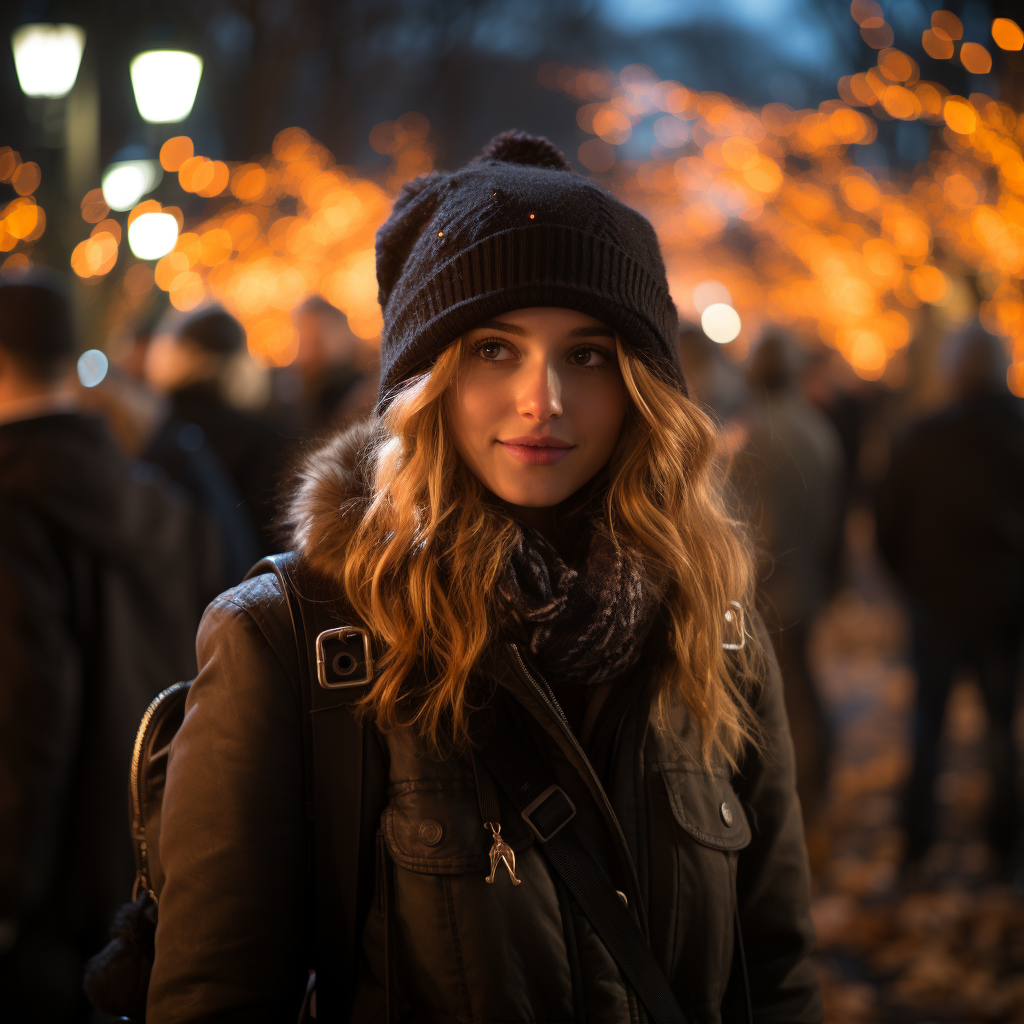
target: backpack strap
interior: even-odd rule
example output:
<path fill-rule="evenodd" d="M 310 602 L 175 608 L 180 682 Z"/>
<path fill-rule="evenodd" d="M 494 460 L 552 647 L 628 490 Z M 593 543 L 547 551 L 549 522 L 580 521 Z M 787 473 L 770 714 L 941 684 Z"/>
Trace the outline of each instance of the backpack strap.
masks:
<path fill-rule="evenodd" d="M 332 587 L 303 568 L 294 552 L 265 557 L 250 570 L 249 577 L 272 572 L 277 576 L 288 603 L 297 652 L 303 728 L 304 770 L 307 816 L 311 826 L 310 915 L 314 935 L 313 964 L 316 974 L 317 1015 L 322 1019 L 348 1020 L 355 989 L 362 929 L 372 901 L 376 861 L 375 839 L 386 794 L 387 776 L 383 753 L 372 729 L 364 728 L 354 706 L 374 679 L 373 654 L 368 631 L 355 624 Z"/>
<path fill-rule="evenodd" d="M 475 752 L 535 835 L 547 859 L 571 893 L 656 1024 L 686 1024 L 686 1018 L 633 914 L 571 824 L 577 811 L 566 793 L 557 783 L 553 773 L 524 743 L 522 734 L 510 721 L 506 709 L 498 705 L 492 714 L 477 717 L 482 725 L 474 730 Z"/>

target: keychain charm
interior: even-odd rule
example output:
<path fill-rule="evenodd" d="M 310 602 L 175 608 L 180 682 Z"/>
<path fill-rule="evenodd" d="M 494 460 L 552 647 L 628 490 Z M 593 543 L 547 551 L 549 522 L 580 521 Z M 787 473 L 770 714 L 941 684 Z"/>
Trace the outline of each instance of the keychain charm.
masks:
<path fill-rule="evenodd" d="M 522 882 L 515 875 L 515 855 L 513 849 L 501 838 L 501 823 L 487 821 L 483 826 L 491 830 L 493 838 L 493 843 L 489 852 L 491 868 L 490 874 L 484 879 L 488 883 L 494 883 L 495 875 L 499 864 L 503 862 L 508 870 L 514 886 L 518 886 Z"/>

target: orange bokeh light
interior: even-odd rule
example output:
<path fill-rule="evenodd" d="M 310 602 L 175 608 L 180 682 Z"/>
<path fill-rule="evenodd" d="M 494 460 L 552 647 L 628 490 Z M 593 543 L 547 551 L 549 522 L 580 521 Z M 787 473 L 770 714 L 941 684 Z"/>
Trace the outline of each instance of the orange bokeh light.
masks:
<path fill-rule="evenodd" d="M 960 50 L 960 60 L 966 70 L 973 74 L 980 75 L 988 74 L 992 67 L 992 58 L 990 53 L 983 45 L 972 42 L 964 42 Z"/>
<path fill-rule="evenodd" d="M 176 136 L 166 141 L 161 147 L 159 155 L 160 163 L 164 170 L 173 173 L 179 171 L 183 163 L 194 156 L 194 146 L 192 140 L 187 136 Z"/>
<path fill-rule="evenodd" d="M 98 223 L 109 215 L 110 209 L 104 199 L 101 189 L 97 188 L 87 192 L 81 203 L 82 218 L 88 223 Z"/>
<path fill-rule="evenodd" d="M 962 38 L 963 32 L 963 26 L 961 21 L 953 12 L 946 10 L 937 10 L 932 13 L 931 18 L 932 30 L 950 40 L 958 40 Z"/>
<path fill-rule="evenodd" d="M 993 39 L 999 48 L 1010 51 L 1017 51 L 1024 48 L 1024 32 L 1016 22 L 1008 18 L 995 18 L 992 24 L 991 31 Z"/>
<path fill-rule="evenodd" d="M 27 162 L 19 165 L 14 171 L 10 179 L 15 191 L 22 196 L 28 196 L 35 192 L 41 182 L 41 173 L 39 165 L 33 162 Z"/>

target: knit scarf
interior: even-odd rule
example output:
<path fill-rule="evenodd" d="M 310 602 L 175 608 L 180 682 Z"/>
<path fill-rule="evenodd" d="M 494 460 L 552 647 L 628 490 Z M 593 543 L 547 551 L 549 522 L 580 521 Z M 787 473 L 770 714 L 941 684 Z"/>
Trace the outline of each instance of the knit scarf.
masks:
<path fill-rule="evenodd" d="M 568 563 L 542 535 L 532 528 L 523 527 L 521 540 L 510 559 L 506 582 L 511 614 L 509 631 L 524 645 L 541 672 L 552 681 L 595 686 L 619 677 L 637 663 L 656 618 L 665 586 L 651 579 L 638 555 L 615 545 L 604 526 L 596 525 L 582 546 L 581 556 Z"/>

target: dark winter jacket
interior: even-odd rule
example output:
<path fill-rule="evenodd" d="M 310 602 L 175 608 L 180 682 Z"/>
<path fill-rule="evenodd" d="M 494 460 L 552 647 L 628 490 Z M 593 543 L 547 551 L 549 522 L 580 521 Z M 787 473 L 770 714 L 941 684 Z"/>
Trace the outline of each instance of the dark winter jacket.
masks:
<path fill-rule="evenodd" d="M 1007 392 L 976 397 L 916 425 L 897 448 L 879 491 L 876 505 L 879 548 L 912 601 L 943 629 L 959 632 L 1005 626 L 1009 618 L 1017 630 L 1024 612 L 1024 403 Z"/>
<path fill-rule="evenodd" d="M 526 741 L 541 751 L 578 810 L 572 824 L 647 929 L 655 955 L 693 1024 L 744 1020 L 734 1002 L 723 1014 L 723 999 L 736 997 L 735 908 L 741 920 L 756 1022 L 821 1022 L 823 1009 L 812 964 L 808 871 L 779 679 L 772 658 L 756 707 L 768 741 L 763 752 L 746 756 L 739 776 L 720 764 L 711 775 L 700 767 L 697 733 L 680 705 L 669 716 L 680 744 L 659 727 L 644 671 L 594 694 L 605 701 L 591 728 L 578 738 L 568 729 L 515 649 L 497 642 L 480 664 L 479 680 L 510 708 Z M 275 577 L 262 576 L 221 596 L 206 613 L 199 637 L 200 672 L 189 696 L 185 720 L 171 751 L 159 852 L 165 873 L 147 1018 L 151 1024 L 217 1021 L 291 1021 L 303 995 L 309 962 L 305 912 L 312 899 L 303 886 L 306 859 L 302 769 L 302 726 L 286 673 L 268 637 L 287 614 Z M 377 896 L 367 918 L 352 1021 L 382 1021 L 387 982 L 395 1021 L 573 1021 L 615 1024 L 647 1018 L 604 945 L 547 863 L 540 846 L 509 806 L 501 808 L 522 884 L 514 888 L 506 875 L 487 885 L 489 835 L 484 829 L 471 758 L 437 760 L 412 728 L 399 728 L 382 737 L 390 783 L 379 813 L 386 871 L 376 874 Z M 358 452 L 366 433 L 358 427 L 328 446 L 302 498 L 329 534 L 340 503 L 363 490 Z M 300 552 L 313 567 L 331 544 Z M 385 947 L 391 951 L 391 974 L 385 972 Z"/>
<path fill-rule="evenodd" d="M 266 416 L 240 410 L 228 405 L 214 383 L 196 383 L 181 388 L 170 395 L 172 417 L 181 423 L 198 426 L 230 478 L 257 530 L 259 549 L 264 552 L 274 549 L 274 525 L 278 512 L 275 502 L 278 482 L 293 443 L 277 423 Z"/>
<path fill-rule="evenodd" d="M 156 479 L 156 470 L 124 462 L 98 419 L 59 413 L 0 426 L 0 916 L 8 943 L 0 945 L 0 989 L 4 1020 L 78 1020 L 82 962 L 105 944 L 111 917 L 130 889 L 134 861 L 126 825 L 126 780 L 137 721 L 155 693 L 194 671 L 194 629 L 221 574 L 213 530 L 182 494 Z"/>

